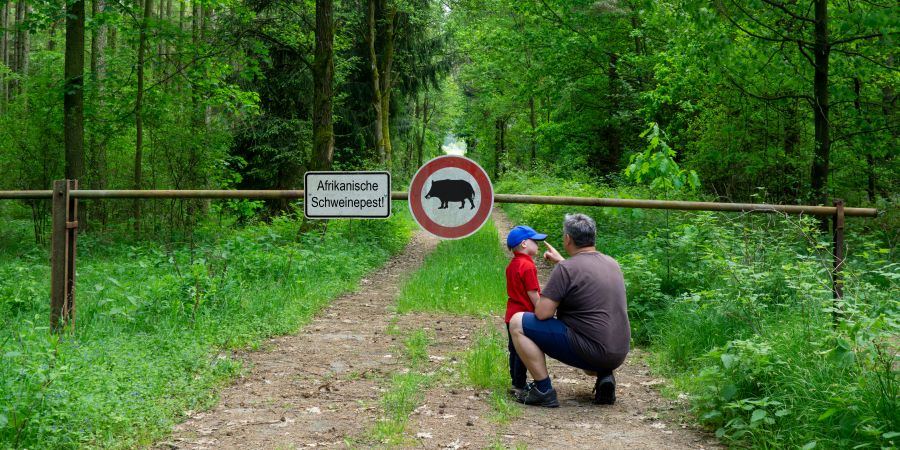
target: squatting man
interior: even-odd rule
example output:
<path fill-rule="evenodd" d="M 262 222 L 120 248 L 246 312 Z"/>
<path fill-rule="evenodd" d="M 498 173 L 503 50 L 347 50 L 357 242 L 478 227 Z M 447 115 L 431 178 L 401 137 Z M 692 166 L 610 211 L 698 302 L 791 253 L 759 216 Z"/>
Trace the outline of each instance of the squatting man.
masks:
<path fill-rule="evenodd" d="M 629 351 L 630 333 L 624 278 L 617 261 L 596 249 L 596 225 L 593 219 L 583 214 L 566 215 L 563 225 L 563 246 L 569 258 L 565 258 L 549 243 L 543 257 L 555 266 L 535 306 L 534 312 L 519 312 L 513 315 L 509 323 L 509 333 L 515 349 L 534 381 L 517 395 L 517 401 L 528 405 L 558 407 L 559 401 L 548 374 L 545 355 L 596 376 L 593 402 L 597 404 L 613 404 L 615 400 L 615 379 L 612 372 L 623 363 Z"/>

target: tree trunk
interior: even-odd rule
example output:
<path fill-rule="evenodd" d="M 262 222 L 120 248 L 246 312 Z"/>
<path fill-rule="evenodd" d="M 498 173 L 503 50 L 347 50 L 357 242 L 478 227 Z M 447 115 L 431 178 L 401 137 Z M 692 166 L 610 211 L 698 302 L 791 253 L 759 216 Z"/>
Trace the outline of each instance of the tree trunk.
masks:
<path fill-rule="evenodd" d="M 134 168 L 134 189 L 139 191 L 142 187 L 142 162 L 143 140 L 143 121 L 142 106 L 143 96 L 145 67 L 144 67 L 147 42 L 147 30 L 150 17 L 152 17 L 152 0 L 145 0 L 143 15 L 143 19 L 141 23 L 140 29 L 137 60 L 137 88 L 135 106 L 136 146 Z M 141 229 L 141 206 L 140 199 L 135 199 L 133 206 L 134 214 L 134 223 L 135 231 L 140 237 Z"/>
<path fill-rule="evenodd" d="M 380 72 L 381 81 L 382 123 L 383 130 L 382 134 L 384 143 L 385 162 L 389 171 L 392 165 L 392 145 L 390 135 L 390 106 L 393 77 L 392 67 L 393 61 L 394 49 L 396 7 L 389 1 L 382 0 L 382 8 L 386 25 L 385 39 L 382 45 L 382 57 L 381 61 L 382 65 Z"/>
<path fill-rule="evenodd" d="M 620 108 L 620 95 L 619 91 L 620 81 L 620 77 L 618 71 L 618 54 L 611 52 L 609 55 L 608 80 L 609 85 L 608 96 L 612 111 L 609 120 L 606 133 L 607 143 L 606 165 L 605 170 L 611 173 L 617 171 L 619 161 L 623 152 L 621 141 L 619 125 L 613 120 Z"/>
<path fill-rule="evenodd" d="M 813 160 L 811 168 L 811 188 L 814 204 L 827 204 L 827 184 L 829 172 L 830 147 L 831 143 L 830 134 L 829 109 L 829 61 L 830 51 L 828 25 L 828 0 L 815 0 L 815 33 L 814 56 L 815 65 L 814 84 L 814 103 L 813 107 L 815 136 L 815 147 Z"/>
<path fill-rule="evenodd" d="M 0 63 L 9 67 L 9 34 L 7 30 L 9 26 L 9 9 L 10 4 L 9 0 L 0 0 Z M 8 80 L 4 78 L 0 83 L 0 111 L 1 113 L 9 99 L 8 92 Z"/>
<path fill-rule="evenodd" d="M 537 148 L 536 125 L 536 116 L 534 96 L 532 94 L 529 98 L 530 116 L 530 122 L 532 134 L 531 139 L 531 160 L 530 162 L 533 167 L 536 163 L 536 152 Z"/>
<path fill-rule="evenodd" d="M 15 50 L 13 71 L 21 76 L 23 80 L 13 80 L 12 94 L 21 94 L 25 92 L 24 78 L 27 76 L 29 63 L 29 34 L 24 25 L 27 19 L 30 8 L 24 0 L 19 0 L 16 5 L 15 18 L 16 26 L 14 52 Z"/>
<path fill-rule="evenodd" d="M 894 85 L 890 82 L 886 82 L 882 88 L 882 111 L 885 119 L 885 123 L 890 124 L 898 123 L 895 117 L 895 100 Z M 874 170 L 874 161 L 870 165 L 872 168 L 873 178 L 870 182 L 871 190 L 870 200 L 874 201 L 874 197 L 876 193 L 875 189 Z M 893 128 L 890 132 L 893 144 L 896 145 L 898 138 L 898 132 L 897 128 Z M 889 68 L 894 66 L 894 59 L 895 51 L 888 55 L 886 64 Z M 886 196 L 890 194 L 886 193 L 882 194 Z"/>
<path fill-rule="evenodd" d="M 383 118 L 380 82 L 378 64 L 378 60 L 375 48 L 376 30 L 375 12 L 376 8 L 375 0 L 368 0 L 367 22 L 368 24 L 367 42 L 372 80 L 373 94 L 373 107 L 375 114 L 374 138 L 376 150 L 380 161 L 385 162 L 385 152 L 383 130 Z"/>
<path fill-rule="evenodd" d="M 797 115 L 797 108 L 795 103 L 791 102 L 787 106 L 784 128 L 784 136 L 783 145 L 785 160 L 783 171 L 785 180 L 784 184 L 786 188 L 785 194 L 793 201 L 799 200 L 800 192 L 800 183 L 797 178 L 797 174 L 790 162 L 796 159 L 797 148 L 800 142 L 801 137 Z"/>
<path fill-rule="evenodd" d="M 503 172 L 502 163 L 503 154 L 505 153 L 505 136 L 506 120 L 502 118 L 498 118 L 495 122 L 496 131 L 495 144 L 495 160 L 494 177 L 498 181 Z"/>
<path fill-rule="evenodd" d="M 333 101 L 334 58 L 333 49 L 334 33 L 333 0 L 316 0 L 316 36 L 315 59 L 313 65 L 314 96 L 313 101 L 313 125 L 314 159 L 312 167 L 318 170 L 331 170 L 333 158 L 334 139 L 332 115 L 333 109 Z"/>
<path fill-rule="evenodd" d="M 64 74 L 65 81 L 64 88 L 64 130 L 65 152 L 65 179 L 83 180 L 84 172 L 84 48 L 85 5 L 83 0 L 74 0 L 66 4 L 66 28 Z M 85 218 L 85 209 L 83 204 L 78 210 L 78 220 L 81 224 Z"/>
<path fill-rule="evenodd" d="M 865 153 L 866 159 L 867 193 L 869 201 L 874 203 L 875 199 L 875 182 L 874 159 L 871 148 L 866 147 L 861 150 Z M 864 119 L 865 117 L 861 107 L 861 81 L 859 77 L 853 77 L 854 91 L 854 108 L 859 118 Z"/>
<path fill-rule="evenodd" d="M 103 86 L 105 71 L 105 65 L 103 57 L 106 41 L 106 25 L 99 25 L 93 29 L 91 35 L 91 46 L 90 69 L 94 85 L 91 100 L 95 113 L 95 118 L 102 110 Z M 97 139 L 98 130 L 94 127 L 88 129 L 88 151 L 92 160 L 90 164 L 92 174 L 89 178 L 91 188 L 102 190 L 106 188 L 106 147 L 102 140 Z M 96 215 L 103 226 L 107 225 L 107 219 L 105 202 L 99 202 L 92 205 L 92 213 Z M 91 12 L 92 18 L 96 18 L 104 8 L 103 0 L 91 0 Z"/>
<path fill-rule="evenodd" d="M 423 95 L 422 116 L 422 125 L 421 132 L 418 137 L 417 148 L 417 168 L 422 166 L 423 162 L 424 142 L 427 127 L 430 120 L 428 97 L 428 91 L 426 90 Z"/>

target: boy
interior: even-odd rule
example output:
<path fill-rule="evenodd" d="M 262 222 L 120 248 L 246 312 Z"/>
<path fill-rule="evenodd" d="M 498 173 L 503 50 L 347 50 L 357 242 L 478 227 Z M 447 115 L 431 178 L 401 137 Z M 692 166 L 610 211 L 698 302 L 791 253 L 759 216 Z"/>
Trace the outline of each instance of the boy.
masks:
<path fill-rule="evenodd" d="M 507 237 L 507 246 L 513 253 L 513 257 L 506 269 L 506 276 L 508 299 L 505 320 L 508 332 L 509 366 L 512 385 L 510 393 L 517 396 L 526 386 L 526 368 L 515 349 L 509 331 L 509 325 L 511 317 L 518 312 L 534 312 L 535 306 L 540 296 L 540 288 L 535 264 L 533 258 L 539 250 L 537 241 L 544 241 L 548 235 L 538 233 L 533 229 L 527 226 L 517 226 L 510 231 Z"/>

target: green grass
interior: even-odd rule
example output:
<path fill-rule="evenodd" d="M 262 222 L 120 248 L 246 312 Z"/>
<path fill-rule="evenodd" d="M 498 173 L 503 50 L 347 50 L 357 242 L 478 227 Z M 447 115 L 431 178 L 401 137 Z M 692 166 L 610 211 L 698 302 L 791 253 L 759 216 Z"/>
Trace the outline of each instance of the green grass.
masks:
<path fill-rule="evenodd" d="M 354 287 L 360 277 L 403 248 L 413 226 L 405 213 L 386 221 L 353 221 L 331 221 L 326 233 L 309 232 L 296 242 L 297 223 L 280 219 L 271 224 L 232 229 L 210 224 L 197 230 L 193 250 L 185 243 L 162 245 L 147 241 L 134 243 L 106 234 L 89 234 L 78 238 L 77 332 L 59 337 L 49 334 L 47 249 L 30 244 L 30 230 L 26 221 L 4 222 L 0 245 L 0 447 L 57 448 L 103 447 L 130 448 L 149 444 L 165 435 L 186 411 L 206 408 L 216 401 L 215 388 L 238 374 L 243 369 L 230 350 L 255 348 L 268 336 L 293 332 L 333 297 Z"/>
<path fill-rule="evenodd" d="M 625 275 L 634 344 L 650 347 L 654 370 L 673 378 L 677 387 L 690 395 L 697 419 L 731 446 L 760 448 L 896 448 L 900 443 L 900 376 L 897 341 L 900 330 L 900 264 L 879 223 L 856 221 L 848 226 L 848 252 L 845 270 L 844 301 L 834 304 L 830 290 L 830 236 L 818 235 L 815 222 L 795 217 L 578 208 L 531 205 L 503 205 L 511 218 L 548 234 L 552 243 L 558 242 L 564 212 L 586 212 L 598 222 L 598 249 L 618 259 Z M 638 187 L 608 187 L 577 177 L 561 181 L 527 173 L 511 175 L 494 187 L 500 192 L 651 199 L 657 194 Z M 843 311 L 838 325 L 833 324 L 833 308 Z"/>
<path fill-rule="evenodd" d="M 511 397 L 507 392 L 510 385 L 508 369 L 508 361 L 507 338 L 498 332 L 491 330 L 477 336 L 473 346 L 463 356 L 463 370 L 468 383 L 477 387 L 491 390 L 490 401 L 494 414 L 491 419 L 499 423 L 508 423 L 511 419 L 522 415 L 522 409 Z"/>
<path fill-rule="evenodd" d="M 428 360 L 428 347 L 430 340 L 425 330 L 419 329 L 408 332 L 403 341 L 403 352 L 407 365 L 410 370 L 404 373 L 396 373 L 391 376 L 386 392 L 381 398 L 382 413 L 369 433 L 370 439 L 384 445 L 393 446 L 409 444 L 403 436 L 410 413 L 422 402 L 425 392 L 436 376 L 432 374 L 425 374 L 417 372 Z"/>
<path fill-rule="evenodd" d="M 403 287 L 397 303 L 398 312 L 402 313 L 410 311 L 430 311 L 476 315 L 501 312 L 506 306 L 505 269 L 508 262 L 508 257 L 500 245 L 497 231 L 491 220 L 475 234 L 465 239 L 441 242 L 433 253 L 427 257 L 422 268 L 411 277 Z"/>

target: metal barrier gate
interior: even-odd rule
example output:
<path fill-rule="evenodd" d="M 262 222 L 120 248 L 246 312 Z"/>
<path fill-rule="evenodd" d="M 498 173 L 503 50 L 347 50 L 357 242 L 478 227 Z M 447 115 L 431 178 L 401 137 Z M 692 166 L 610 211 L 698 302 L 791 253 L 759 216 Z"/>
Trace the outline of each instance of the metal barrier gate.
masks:
<path fill-rule="evenodd" d="M 52 190 L 0 191 L 0 199 L 50 199 L 52 204 L 51 247 L 51 307 L 50 320 L 51 330 L 58 331 L 68 325 L 73 331 L 75 324 L 75 293 L 77 221 L 78 199 L 162 199 L 185 198 L 212 199 L 304 199 L 304 190 L 79 190 L 77 180 L 55 180 Z M 876 217 L 879 210 L 872 208 L 856 208 L 844 207 L 843 200 L 835 199 L 833 206 L 818 206 L 704 202 L 545 196 L 494 194 L 494 203 L 519 203 L 555 205 L 728 212 L 777 213 L 831 217 L 833 233 L 832 251 L 834 262 L 832 277 L 832 291 L 834 300 L 843 297 L 843 282 L 840 275 L 844 260 L 844 220 L 845 216 L 864 217 Z M 391 200 L 408 200 L 408 192 L 391 192 Z"/>

